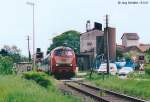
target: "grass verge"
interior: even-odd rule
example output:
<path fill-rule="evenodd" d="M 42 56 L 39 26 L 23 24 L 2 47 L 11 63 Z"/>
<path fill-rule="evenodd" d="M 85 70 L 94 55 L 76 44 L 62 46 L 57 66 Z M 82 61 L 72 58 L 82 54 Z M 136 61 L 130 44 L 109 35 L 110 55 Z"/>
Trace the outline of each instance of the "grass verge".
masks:
<path fill-rule="evenodd" d="M 53 83 L 52 83 L 46 88 L 41 86 L 42 85 L 37 84 L 37 82 L 33 80 L 28 80 L 24 79 L 19 76 L 11 75 L 6 75 L 4 76 L 0 75 L 0 102 L 80 102 L 80 100 L 68 95 L 65 96 L 58 91 L 55 87 Z M 52 79 L 49 77 L 51 81 L 51 82 L 54 82 L 53 79 Z"/>
<path fill-rule="evenodd" d="M 112 76 L 106 77 L 106 75 L 104 80 L 103 81 L 102 75 L 97 75 L 99 74 L 94 73 L 91 79 L 88 77 L 87 76 L 87 80 L 90 81 L 98 86 L 102 88 L 104 88 L 115 91 L 130 95 L 131 96 L 132 96 L 148 100 L 150 100 L 150 80 L 134 80 L 133 78 L 131 79 L 120 79 L 116 76 Z"/>

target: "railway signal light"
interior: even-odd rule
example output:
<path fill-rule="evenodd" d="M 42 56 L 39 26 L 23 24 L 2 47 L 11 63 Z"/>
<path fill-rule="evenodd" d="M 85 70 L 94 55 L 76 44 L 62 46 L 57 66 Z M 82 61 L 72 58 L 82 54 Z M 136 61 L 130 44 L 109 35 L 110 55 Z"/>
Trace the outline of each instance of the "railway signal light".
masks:
<path fill-rule="evenodd" d="M 36 62 L 40 62 L 43 57 L 43 51 L 42 53 L 40 48 L 37 48 L 36 53 Z"/>
<path fill-rule="evenodd" d="M 43 52 L 40 52 L 36 53 L 36 58 L 39 59 L 43 58 Z"/>
<path fill-rule="evenodd" d="M 139 60 L 144 60 L 144 56 L 139 56 Z"/>

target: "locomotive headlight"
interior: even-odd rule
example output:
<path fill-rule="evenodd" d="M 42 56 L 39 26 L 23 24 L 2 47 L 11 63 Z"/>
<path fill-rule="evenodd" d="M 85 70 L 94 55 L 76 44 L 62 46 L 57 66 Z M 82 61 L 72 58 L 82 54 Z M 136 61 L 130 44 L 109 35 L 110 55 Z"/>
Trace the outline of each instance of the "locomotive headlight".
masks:
<path fill-rule="evenodd" d="M 56 64 L 56 66 L 59 66 L 59 64 Z"/>
<path fill-rule="evenodd" d="M 69 65 L 72 66 L 72 64 Z"/>

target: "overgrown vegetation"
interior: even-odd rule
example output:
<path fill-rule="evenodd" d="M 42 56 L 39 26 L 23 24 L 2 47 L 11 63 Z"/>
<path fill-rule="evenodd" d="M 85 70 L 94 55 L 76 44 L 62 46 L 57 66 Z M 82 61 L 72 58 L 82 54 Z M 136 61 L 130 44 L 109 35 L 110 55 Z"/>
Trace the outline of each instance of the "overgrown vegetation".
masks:
<path fill-rule="evenodd" d="M 137 97 L 145 99 L 150 100 L 150 82 L 149 78 L 148 80 L 130 79 L 123 79 L 125 80 L 120 79 L 116 76 L 112 76 L 106 77 L 106 75 L 104 81 L 102 75 L 97 75 L 99 74 L 94 73 L 92 79 L 89 79 L 89 77 L 86 78 L 91 81 L 93 83 L 100 87 L 105 88 L 116 91 L 121 92 L 125 94 L 127 94 L 131 96 Z"/>
<path fill-rule="evenodd" d="M 36 81 L 30 80 L 30 81 L 25 79 L 18 76 L 13 75 L 1 76 L 0 74 L 0 102 L 80 102 L 80 100 L 75 98 L 75 97 L 69 95 L 65 95 L 65 96 L 58 91 L 55 87 L 54 84 L 54 80 L 53 79 L 49 77 L 50 80 L 53 81 L 49 87 L 47 88 L 42 87 L 35 82 Z"/>
<path fill-rule="evenodd" d="M 145 53 L 145 59 L 147 63 L 150 63 L 150 49 L 148 49 Z"/>
<path fill-rule="evenodd" d="M 13 65 L 13 61 L 11 57 L 6 56 L 4 57 L 0 56 L 0 74 L 12 74 L 13 70 L 12 71 Z"/>
<path fill-rule="evenodd" d="M 117 49 L 116 50 L 116 58 L 123 58 L 123 54 L 121 50 Z"/>
<path fill-rule="evenodd" d="M 40 85 L 44 87 L 47 87 L 51 85 L 52 83 L 49 79 L 48 75 L 42 72 L 38 72 L 32 71 L 31 72 L 27 72 L 23 74 L 23 78 L 30 80 L 33 80 Z"/>
<path fill-rule="evenodd" d="M 14 63 L 23 62 L 28 60 L 27 57 L 22 56 L 20 53 L 20 49 L 18 48 L 16 47 L 18 46 L 11 46 L 11 47 L 7 45 L 3 45 L 5 46 L 1 49 L 0 50 L 0 74 L 12 74 L 13 72 L 13 65 Z"/>
<path fill-rule="evenodd" d="M 150 77 L 150 64 L 146 64 L 144 67 L 145 73 L 149 75 Z"/>

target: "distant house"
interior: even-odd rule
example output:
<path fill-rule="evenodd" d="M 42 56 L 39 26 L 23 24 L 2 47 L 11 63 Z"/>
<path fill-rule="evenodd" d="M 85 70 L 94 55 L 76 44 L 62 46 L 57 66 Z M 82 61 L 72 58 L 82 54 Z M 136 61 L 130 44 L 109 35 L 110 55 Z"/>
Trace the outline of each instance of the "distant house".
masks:
<path fill-rule="evenodd" d="M 123 53 L 125 53 L 123 54 L 129 53 L 136 58 L 140 57 L 138 56 L 143 56 L 145 51 L 149 49 L 150 49 L 150 44 L 140 44 L 139 41 L 139 37 L 137 33 L 124 33 L 121 38 L 122 40 L 122 45 L 117 45 L 117 49 Z"/>
<path fill-rule="evenodd" d="M 121 38 L 122 40 L 122 45 L 117 45 L 117 49 L 118 49 L 123 52 L 126 52 L 135 51 L 143 53 L 144 52 L 150 48 L 150 44 L 140 44 L 139 41 L 139 37 L 137 33 L 124 33 Z"/>
<path fill-rule="evenodd" d="M 139 47 L 135 46 L 130 46 L 125 48 L 124 47 L 123 53 L 130 52 L 137 52 L 142 53 L 141 49 Z"/>
<path fill-rule="evenodd" d="M 124 33 L 121 38 L 122 40 L 122 46 L 128 47 L 131 46 L 139 46 L 139 37 L 137 33 Z"/>
<path fill-rule="evenodd" d="M 123 53 L 128 53 L 129 52 L 133 54 L 141 54 L 139 55 L 144 54 L 144 52 L 148 50 L 149 48 L 150 50 L 150 44 L 141 44 L 138 46 L 133 46 L 125 47 L 121 45 L 117 45 L 117 50 L 121 51 Z"/>
<path fill-rule="evenodd" d="M 140 44 L 139 47 L 139 49 L 143 52 L 148 51 L 146 50 L 150 49 L 150 44 Z"/>

